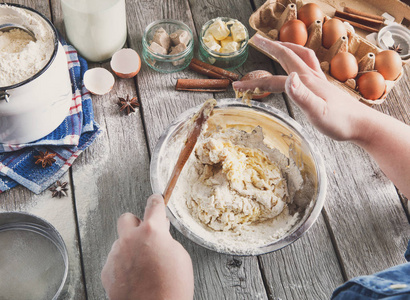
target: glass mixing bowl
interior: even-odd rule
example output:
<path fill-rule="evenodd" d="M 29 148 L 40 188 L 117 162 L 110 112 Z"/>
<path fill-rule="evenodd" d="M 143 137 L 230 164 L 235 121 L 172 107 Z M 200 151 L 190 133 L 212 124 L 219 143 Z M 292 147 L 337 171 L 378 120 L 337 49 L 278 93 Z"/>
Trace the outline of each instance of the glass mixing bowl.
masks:
<path fill-rule="evenodd" d="M 278 239 L 261 246 L 251 246 L 247 249 L 235 249 L 222 247 L 209 238 L 213 231 L 208 229 L 206 233 L 204 229 L 198 231 L 198 226 L 193 227 L 184 220 L 172 203 L 172 198 L 167 207 L 167 215 L 173 225 L 185 236 L 199 245 L 218 252 L 236 255 L 259 255 L 278 250 L 294 242 L 306 232 L 314 223 L 318 217 L 324 204 L 327 184 L 326 173 L 323 161 L 319 152 L 302 126 L 287 115 L 276 109 L 263 103 L 251 101 L 251 107 L 235 99 L 223 99 L 218 101 L 213 114 L 208 121 L 208 128 L 219 127 L 226 128 L 233 127 L 250 132 L 257 126 L 261 126 L 264 134 L 264 141 L 268 146 L 277 148 L 286 156 L 294 160 L 303 177 L 304 181 L 302 190 L 296 193 L 289 207 L 291 214 L 298 212 L 298 220 L 288 232 Z M 153 192 L 162 195 L 187 135 L 187 122 L 201 106 L 197 106 L 181 114 L 164 132 L 157 143 L 153 153 L 150 168 L 150 179 Z"/>

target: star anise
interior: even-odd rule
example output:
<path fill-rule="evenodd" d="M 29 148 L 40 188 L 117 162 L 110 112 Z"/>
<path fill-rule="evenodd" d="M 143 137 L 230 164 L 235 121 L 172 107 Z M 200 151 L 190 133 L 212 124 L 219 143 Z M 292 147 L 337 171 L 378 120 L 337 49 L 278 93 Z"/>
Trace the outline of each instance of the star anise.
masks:
<path fill-rule="evenodd" d="M 137 97 L 129 98 L 129 96 L 128 94 L 126 99 L 119 97 L 119 100 L 118 105 L 121 107 L 120 110 L 121 111 L 125 110 L 127 115 L 128 115 L 132 112 L 135 112 L 135 108 L 139 106 L 140 105 L 138 101 Z"/>
<path fill-rule="evenodd" d="M 62 182 L 58 181 L 57 180 L 56 185 L 55 185 L 49 189 L 52 193 L 52 196 L 53 198 L 57 196 L 60 198 L 63 196 L 67 196 L 68 187 L 67 189 L 66 185 L 67 187 L 67 182 L 60 183 Z"/>
<path fill-rule="evenodd" d="M 56 155 L 56 153 L 48 153 L 48 151 L 45 152 L 39 151 L 39 155 L 38 156 L 34 156 L 35 159 L 37 159 L 35 163 L 36 164 L 41 164 L 44 169 L 47 165 L 51 166 L 56 160 L 54 158 Z"/>
<path fill-rule="evenodd" d="M 389 46 L 389 50 L 391 50 L 395 51 L 400 54 L 402 52 L 402 48 L 400 48 L 400 44 L 396 44 L 398 45 L 394 45 L 390 47 Z"/>

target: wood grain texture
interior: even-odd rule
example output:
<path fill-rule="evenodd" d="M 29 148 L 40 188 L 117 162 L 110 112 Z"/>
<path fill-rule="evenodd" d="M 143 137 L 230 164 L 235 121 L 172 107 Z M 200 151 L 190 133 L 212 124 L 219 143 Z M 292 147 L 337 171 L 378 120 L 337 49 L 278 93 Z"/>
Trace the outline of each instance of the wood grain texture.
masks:
<path fill-rule="evenodd" d="M 175 238 L 180 241 L 190 254 L 193 262 L 195 275 L 195 299 L 244 299 L 253 299 L 256 295 L 260 295 L 260 299 L 267 299 L 258 267 L 257 258 L 243 258 L 242 271 L 245 267 L 247 272 L 240 272 L 228 267 L 233 257 L 219 254 L 205 249 L 193 243 L 173 229 L 171 231 Z M 160 135 L 172 120 L 187 109 L 202 103 L 206 100 L 214 96 L 210 93 L 195 93 L 174 91 L 174 86 L 177 78 L 203 78 L 205 77 L 187 69 L 181 72 L 168 74 L 154 72 L 144 62 L 138 80 L 138 89 L 141 100 L 144 120 L 149 147 L 152 151 Z M 152 21 L 164 18 L 176 19 L 182 21 L 191 28 L 195 29 L 190 11 L 190 7 L 186 1 L 139 1 L 135 2 L 127 1 L 127 7 L 128 11 L 129 45 L 142 54 L 141 35 L 147 25 Z M 195 42 L 197 44 L 196 33 L 194 29 Z"/>
<path fill-rule="evenodd" d="M 348 278 L 360 275 L 371 274 L 386 268 L 405 262 L 403 255 L 410 235 L 409 227 L 397 193 L 391 182 L 386 178 L 372 159 L 361 149 L 350 143 L 339 143 L 326 138 L 315 130 L 311 129 L 311 133 L 316 141 L 322 145 L 321 150 L 327 165 L 329 184 L 329 189 L 325 210 L 329 218 L 329 223 L 335 238 L 336 244 L 342 260 L 341 262 Z M 299 110 L 295 109 L 295 117 L 307 127 L 309 126 Z"/>
<path fill-rule="evenodd" d="M 213 93 L 196 93 L 179 91 L 175 91 L 175 85 L 178 78 L 204 78 L 199 75 L 187 69 L 177 73 L 165 74 L 154 71 L 143 62 L 140 73 L 137 77 L 138 85 L 138 92 L 140 96 L 143 109 L 143 116 L 146 127 L 146 133 L 149 145 L 149 149 L 153 149 L 157 140 L 163 131 L 177 116 L 188 108 L 201 104 L 206 100 L 213 97 Z M 191 15 L 187 1 L 157 1 L 142 0 L 144 1 L 127 1 L 127 11 L 128 33 L 129 46 L 142 55 L 142 35 L 147 25 L 154 21 L 161 19 L 173 19 L 181 21 L 188 25 L 190 28 L 194 29 Z M 195 40 L 197 35 L 193 30 Z"/>
<path fill-rule="evenodd" d="M 76 161 L 72 168 L 75 191 L 75 201 L 78 217 L 78 223 L 80 234 L 87 294 L 88 299 L 106 299 L 105 292 L 100 281 L 100 273 L 113 243 L 117 238 L 116 226 L 118 217 L 125 212 L 129 211 L 142 218 L 147 198 L 150 194 L 149 173 L 149 160 L 140 111 L 129 115 L 119 111 L 118 97 L 136 96 L 135 79 L 121 79 L 116 76 L 116 82 L 112 91 L 104 96 L 92 96 L 95 119 L 100 125 L 104 132 Z M 54 19 L 60 30 L 64 33 L 60 1 L 52 1 Z M 111 71 L 109 64 L 104 62 L 101 66 Z M 100 64 L 90 63 L 89 68 L 100 66 Z"/>
<path fill-rule="evenodd" d="M 314 226 L 294 244 L 275 252 L 257 257 L 241 257 L 219 254 L 196 245 L 172 228 L 171 233 L 187 250 L 193 259 L 195 282 L 195 299 L 329 299 L 331 292 L 347 278 L 376 272 L 388 267 L 404 262 L 403 253 L 410 236 L 410 227 L 395 187 L 383 174 L 373 160 L 361 149 L 349 143 L 335 142 L 317 132 L 308 122 L 302 112 L 281 94 L 273 94 L 262 101 L 293 116 L 310 134 L 324 157 L 329 184 L 325 208 Z M 149 178 L 149 156 L 162 132 L 179 114 L 211 97 L 232 98 L 234 94 L 231 88 L 225 93 L 195 93 L 174 91 L 177 78 L 206 78 L 188 69 L 178 73 L 164 74 L 153 71 L 143 61 L 141 71 L 135 79 L 117 79 L 112 93 L 102 96 L 93 96 L 94 117 L 105 131 L 76 161 L 71 169 L 72 179 L 69 198 L 54 199 L 48 191 L 37 196 L 20 186 L 0 195 L 0 210 L 32 212 L 49 221 L 60 231 L 69 249 L 70 265 L 69 279 L 61 299 L 107 299 L 100 280 L 100 273 L 112 244 L 117 237 L 116 230 L 117 218 L 127 210 L 142 218 L 147 197 L 151 194 Z M 251 37 L 255 32 L 249 26 L 248 20 L 253 10 L 263 4 L 263 0 L 219 0 L 152 0 L 127 1 L 128 45 L 142 55 L 142 34 L 146 26 L 153 21 L 165 18 L 181 20 L 193 29 L 196 43 L 202 25 L 209 19 L 220 16 L 237 18 L 248 28 Z M 383 104 L 374 108 L 382 111 L 410 124 L 410 102 L 406 100 L 410 92 L 410 68 L 406 65 L 404 75 Z M 58 30 L 65 33 L 59 0 L 43 1 L 21 0 L 16 2 L 35 8 L 53 20 Z M 242 75 L 253 70 L 260 69 L 281 73 L 280 68 L 263 55 L 251 48 L 247 62 L 236 71 Z M 141 106 L 136 113 L 126 116 L 116 104 L 117 98 L 128 95 L 140 97 Z M 68 172 L 61 180 L 71 181 Z M 110 70 L 109 63 L 101 65 Z M 82 250 L 83 266 L 79 259 Z M 77 225 L 81 235 L 77 237 Z M 101 64 L 90 64 L 91 68 Z"/>
<path fill-rule="evenodd" d="M 304 235 L 298 240 L 291 245 L 277 252 L 261 256 L 260 258 L 261 266 L 267 280 L 270 299 L 329 299 L 334 289 L 338 286 L 343 283 L 343 277 L 339 265 L 323 216 L 319 216 L 316 224 Z"/>

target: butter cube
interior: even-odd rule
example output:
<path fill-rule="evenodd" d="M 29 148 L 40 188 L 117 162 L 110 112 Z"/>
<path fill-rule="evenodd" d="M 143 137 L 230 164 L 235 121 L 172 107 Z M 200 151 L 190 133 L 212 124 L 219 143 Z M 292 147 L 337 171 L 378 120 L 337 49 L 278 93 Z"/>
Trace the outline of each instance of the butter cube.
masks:
<path fill-rule="evenodd" d="M 208 27 L 207 32 L 208 32 L 217 40 L 222 40 L 226 38 L 226 37 L 230 35 L 230 31 L 227 26 L 225 22 L 224 22 L 219 18 L 217 18 L 214 23 L 213 23 Z"/>
<path fill-rule="evenodd" d="M 233 36 L 228 36 L 228 37 L 220 41 L 222 49 L 224 47 L 229 43 L 234 41 L 232 37 Z"/>
<path fill-rule="evenodd" d="M 232 34 L 233 39 L 236 43 L 237 42 L 245 40 L 246 36 L 246 33 L 244 25 L 237 21 L 235 21 L 231 27 L 230 29 Z"/>
<path fill-rule="evenodd" d="M 221 48 L 221 46 L 218 42 L 214 37 L 214 36 L 207 31 L 205 34 L 204 38 L 203 36 L 203 41 L 206 46 L 212 50 L 215 51 L 219 52 Z"/>
<path fill-rule="evenodd" d="M 221 48 L 220 52 L 223 53 L 229 53 L 234 52 L 240 49 L 240 44 L 238 42 L 232 41 L 230 42 L 225 43 L 225 45 Z"/>

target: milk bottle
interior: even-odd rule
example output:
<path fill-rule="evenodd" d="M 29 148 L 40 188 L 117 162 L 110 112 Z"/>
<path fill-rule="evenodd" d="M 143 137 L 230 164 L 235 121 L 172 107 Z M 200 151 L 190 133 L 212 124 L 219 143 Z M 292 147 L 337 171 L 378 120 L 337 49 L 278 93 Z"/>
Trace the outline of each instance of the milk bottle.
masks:
<path fill-rule="evenodd" d="M 127 33 L 126 24 L 125 0 L 61 0 L 65 26 L 67 35 L 69 41 L 79 52 L 84 57 L 89 61 L 98 62 L 110 59 L 114 52 L 122 48 L 126 40 Z"/>

